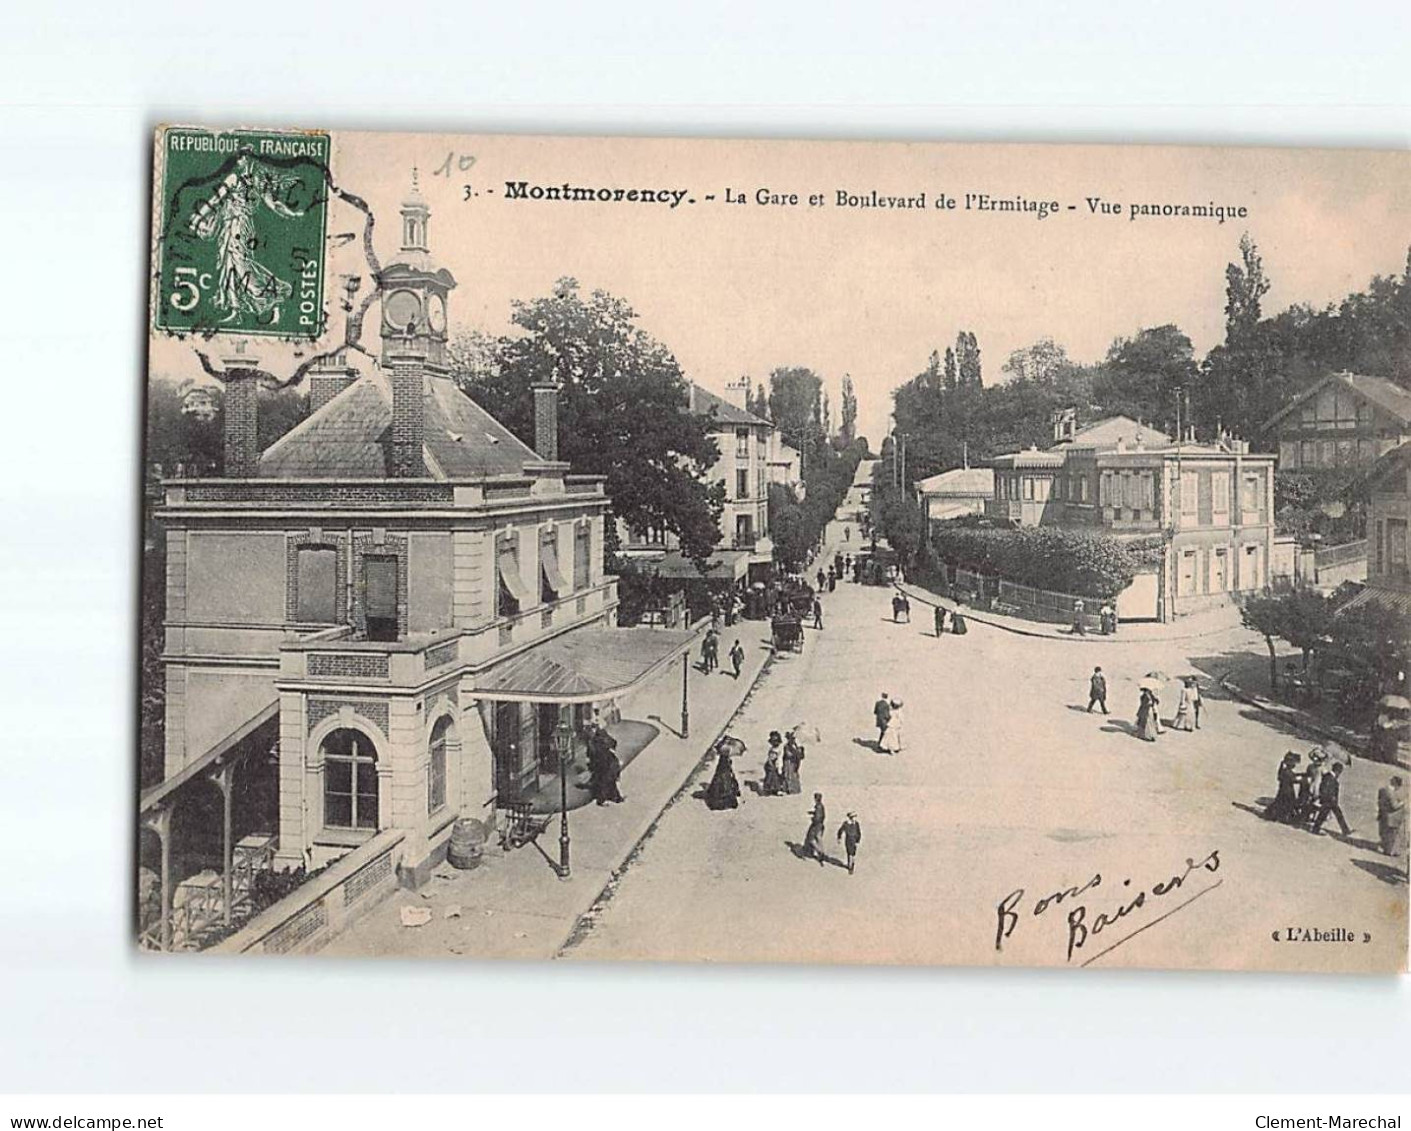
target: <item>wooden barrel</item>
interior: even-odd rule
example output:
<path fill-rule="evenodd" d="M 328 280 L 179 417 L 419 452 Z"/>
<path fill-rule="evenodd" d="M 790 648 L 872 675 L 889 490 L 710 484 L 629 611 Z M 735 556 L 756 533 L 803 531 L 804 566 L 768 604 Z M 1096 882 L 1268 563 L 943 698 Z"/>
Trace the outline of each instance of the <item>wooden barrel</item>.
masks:
<path fill-rule="evenodd" d="M 447 861 L 454 867 L 465 870 L 477 867 L 483 858 L 484 846 L 487 836 L 484 826 L 477 820 L 466 818 L 457 819 L 453 826 L 447 852 Z"/>

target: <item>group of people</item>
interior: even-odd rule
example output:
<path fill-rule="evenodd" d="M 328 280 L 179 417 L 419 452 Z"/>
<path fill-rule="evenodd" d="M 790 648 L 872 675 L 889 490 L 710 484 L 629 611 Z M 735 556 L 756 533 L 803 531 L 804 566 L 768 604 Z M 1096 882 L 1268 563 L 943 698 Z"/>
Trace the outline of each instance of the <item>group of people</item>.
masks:
<path fill-rule="evenodd" d="M 1149 676 L 1140 686 L 1136 725 L 1138 736 L 1146 741 L 1154 742 L 1166 731 L 1160 716 L 1159 682 Z M 1170 720 L 1170 728 L 1190 732 L 1200 729 L 1203 703 L 1197 678 L 1192 674 L 1181 678 L 1176 715 Z M 1095 703 L 1099 703 L 1104 714 L 1108 713 L 1106 705 L 1106 681 L 1099 666 L 1090 679 L 1089 713 Z"/>
<path fill-rule="evenodd" d="M 1098 611 L 1099 631 L 1103 636 L 1117 633 L 1119 618 L 1114 606 L 1105 602 Z M 1072 610 L 1073 617 L 1071 630 L 1074 635 L 1087 635 L 1086 604 L 1081 598 L 1075 598 Z"/>
<path fill-rule="evenodd" d="M 701 670 L 708 675 L 720 667 L 719 655 L 720 635 L 715 626 L 708 628 L 701 644 Z M 745 652 L 738 636 L 727 653 L 731 663 L 734 678 L 738 679 L 741 674 L 745 658 Z"/>
<path fill-rule="evenodd" d="M 937 639 L 942 638 L 948 627 L 953 635 L 964 635 L 969 631 L 964 617 L 958 609 L 950 610 L 938 603 L 934 607 L 933 616 L 934 634 Z"/>
<path fill-rule="evenodd" d="M 884 690 L 874 705 L 874 719 L 878 734 L 876 745 L 878 751 L 894 755 L 902 752 L 902 731 L 901 718 L 903 702 L 892 698 Z"/>
<path fill-rule="evenodd" d="M 1351 830 L 1340 807 L 1340 790 L 1344 764 L 1340 762 L 1329 763 L 1328 755 L 1320 746 L 1309 750 L 1307 767 L 1300 766 L 1303 756 L 1295 751 L 1287 751 L 1278 767 L 1276 795 L 1264 812 L 1265 819 L 1303 828 L 1319 835 L 1329 815 L 1335 816 L 1343 835 L 1350 835 Z M 1404 838 L 1404 815 L 1401 832 Z"/>
<path fill-rule="evenodd" d="M 796 727 L 783 733 L 770 731 L 759 793 L 763 796 L 799 795 L 802 791 L 801 768 L 806 755 Z M 726 739 L 715 744 L 716 762 L 713 774 L 704 792 L 705 803 L 710 810 L 734 809 L 740 805 L 741 789 L 734 769 L 732 748 L 744 751 L 743 744 L 733 739 Z M 822 794 L 816 792 L 802 848 L 805 854 L 824 865 L 830 858 L 824 849 L 826 833 L 826 811 Z M 842 841 L 846 855 L 845 865 L 850 875 L 854 872 L 857 851 L 862 835 L 857 813 L 849 812 L 837 831 L 837 839 Z"/>

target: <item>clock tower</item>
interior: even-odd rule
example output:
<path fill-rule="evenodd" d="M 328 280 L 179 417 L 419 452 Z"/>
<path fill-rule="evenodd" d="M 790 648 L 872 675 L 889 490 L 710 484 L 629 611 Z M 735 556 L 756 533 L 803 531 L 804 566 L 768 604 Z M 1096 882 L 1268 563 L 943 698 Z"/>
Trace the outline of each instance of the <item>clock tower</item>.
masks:
<path fill-rule="evenodd" d="M 390 371 L 394 354 L 414 353 L 425 357 L 425 367 L 430 373 L 443 374 L 447 372 L 447 298 L 456 283 L 450 272 L 433 263 L 429 249 L 430 210 L 419 190 L 417 172 L 413 168 L 411 188 L 401 206 L 401 247 L 396 260 L 381 272 L 381 309 L 382 365 Z"/>

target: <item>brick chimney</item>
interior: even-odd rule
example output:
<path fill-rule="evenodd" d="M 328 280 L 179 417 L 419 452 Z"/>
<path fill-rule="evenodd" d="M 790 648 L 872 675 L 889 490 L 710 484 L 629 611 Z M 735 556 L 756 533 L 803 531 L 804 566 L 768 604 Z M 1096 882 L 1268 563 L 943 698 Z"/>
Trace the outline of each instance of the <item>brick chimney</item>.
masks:
<path fill-rule="evenodd" d="M 423 477 L 426 473 L 423 450 L 425 430 L 425 383 L 424 379 L 425 353 L 407 344 L 391 354 L 392 423 L 391 434 L 391 475 L 395 477 Z"/>
<path fill-rule="evenodd" d="M 345 352 L 340 350 L 333 356 L 322 361 L 309 372 L 309 410 L 312 415 L 351 385 L 357 379 L 357 371 L 347 365 Z"/>
<path fill-rule="evenodd" d="M 543 382 L 532 385 L 534 404 L 535 449 L 541 460 L 552 463 L 558 461 L 558 416 L 557 403 L 558 385 L 552 382 Z"/>
<path fill-rule="evenodd" d="M 244 340 L 235 343 L 232 352 L 222 359 L 225 375 L 223 437 L 224 445 L 224 476 L 234 478 L 253 478 L 257 473 L 259 459 L 258 436 L 258 358 L 245 352 L 247 344 Z"/>

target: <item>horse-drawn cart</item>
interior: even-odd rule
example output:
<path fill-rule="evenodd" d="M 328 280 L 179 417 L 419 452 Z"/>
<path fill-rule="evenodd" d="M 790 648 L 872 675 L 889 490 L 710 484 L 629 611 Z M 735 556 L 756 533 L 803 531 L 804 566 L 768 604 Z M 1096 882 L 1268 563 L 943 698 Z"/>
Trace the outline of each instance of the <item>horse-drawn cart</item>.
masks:
<path fill-rule="evenodd" d="M 804 637 L 802 620 L 799 616 L 788 613 L 775 615 L 771 621 L 773 645 L 776 651 L 796 651 L 800 653 L 803 649 Z"/>

